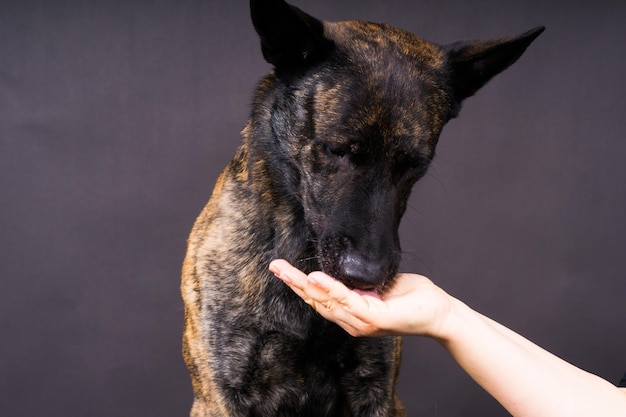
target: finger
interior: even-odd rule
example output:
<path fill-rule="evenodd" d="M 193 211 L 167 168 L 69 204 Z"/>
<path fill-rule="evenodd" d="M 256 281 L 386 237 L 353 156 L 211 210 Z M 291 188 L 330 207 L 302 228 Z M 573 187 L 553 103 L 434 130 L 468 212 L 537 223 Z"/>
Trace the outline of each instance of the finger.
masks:
<path fill-rule="evenodd" d="M 351 302 L 346 298 L 350 296 L 351 291 L 341 283 L 333 278 L 319 271 L 306 276 L 302 272 L 285 262 L 282 262 L 277 265 L 280 269 L 280 275 L 291 288 L 298 295 L 321 315 L 325 318 L 338 324 L 351 334 L 360 332 L 356 327 L 362 327 L 362 323 L 351 314 L 345 307 Z"/>
<path fill-rule="evenodd" d="M 316 270 L 307 276 L 308 282 L 336 301 L 342 305 L 347 305 L 350 291 L 344 284 L 324 273 Z"/>
<path fill-rule="evenodd" d="M 345 310 L 341 307 L 338 307 L 330 311 L 325 309 L 317 310 L 322 317 L 335 323 L 352 336 L 357 337 L 382 335 L 381 331 L 376 327 L 357 318 Z"/>
<path fill-rule="evenodd" d="M 284 282 L 300 297 L 308 304 L 316 308 L 315 302 L 319 304 L 329 299 L 325 291 L 314 285 L 308 280 L 307 275 L 284 260 L 275 260 L 270 263 L 269 269 L 280 279 Z M 327 307 L 332 307 L 332 304 L 327 303 Z"/>
<path fill-rule="evenodd" d="M 317 271 L 307 275 L 284 260 L 276 260 L 271 262 L 269 268 L 275 275 L 293 288 L 305 292 L 312 297 L 318 302 L 326 302 L 330 308 L 335 300 L 343 305 L 348 304 L 351 291 L 342 283 L 322 272 Z"/>
<path fill-rule="evenodd" d="M 301 287 L 306 280 L 306 274 L 294 267 L 288 262 L 282 259 L 278 259 L 271 262 L 269 266 L 269 270 L 277 277 L 287 283 L 293 283 L 297 285 L 300 284 Z"/>
<path fill-rule="evenodd" d="M 364 330 L 369 326 L 361 321 L 344 309 L 341 305 L 330 300 L 319 302 L 312 300 L 309 304 L 316 310 L 316 312 L 324 318 L 337 324 L 352 336 L 363 336 L 368 334 Z"/>
<path fill-rule="evenodd" d="M 380 297 L 371 293 L 362 293 L 356 290 L 351 290 L 342 283 L 322 272 L 317 271 L 312 273 L 308 276 L 308 280 L 316 286 L 326 292 L 328 298 L 336 301 L 344 309 L 362 322 L 371 322 L 375 317 L 375 313 L 379 313 L 384 306 Z"/>
<path fill-rule="evenodd" d="M 362 295 L 348 288 L 340 282 L 320 271 L 313 272 L 308 276 L 284 260 L 275 260 L 270 265 L 270 269 L 278 278 L 282 280 L 301 298 L 324 318 L 334 322 L 350 334 L 354 336 L 376 335 L 379 329 L 372 325 L 372 315 L 370 303 L 382 303 L 379 297 L 374 297 L 370 295 Z"/>
<path fill-rule="evenodd" d="M 309 281 L 322 290 L 326 292 L 326 298 L 317 299 L 324 309 L 319 311 L 322 316 L 333 321 L 338 324 L 353 336 L 366 336 L 381 335 L 385 333 L 379 326 L 379 318 L 384 316 L 389 310 L 378 295 L 368 292 L 362 293 L 357 290 L 351 290 L 343 284 L 322 272 L 317 271 L 309 274 Z"/>

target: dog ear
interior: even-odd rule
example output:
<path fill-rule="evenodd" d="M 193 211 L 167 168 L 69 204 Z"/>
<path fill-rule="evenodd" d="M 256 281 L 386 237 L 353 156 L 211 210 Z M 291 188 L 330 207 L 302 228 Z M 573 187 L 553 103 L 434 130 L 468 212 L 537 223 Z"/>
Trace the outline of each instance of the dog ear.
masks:
<path fill-rule="evenodd" d="M 333 46 L 332 42 L 324 37 L 323 23 L 282 0 L 250 0 L 251 15 L 253 24 L 261 40 L 262 50 L 264 58 L 278 69 L 300 69 L 312 64 L 323 57 Z"/>
<path fill-rule="evenodd" d="M 544 31 L 545 27 L 541 26 L 512 38 L 489 40 L 457 42 L 444 47 L 450 65 L 452 88 L 456 98 L 459 102 L 472 95 L 483 86 L 493 77 L 504 70 L 517 61 L 529 45 Z"/>

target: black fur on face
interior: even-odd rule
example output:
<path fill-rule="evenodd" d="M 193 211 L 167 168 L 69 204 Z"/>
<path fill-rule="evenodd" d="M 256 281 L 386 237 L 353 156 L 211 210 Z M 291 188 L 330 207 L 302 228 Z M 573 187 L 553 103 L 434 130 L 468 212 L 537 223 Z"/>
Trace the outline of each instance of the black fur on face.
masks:
<path fill-rule="evenodd" d="M 424 175 L 433 156 L 440 132 L 446 122 L 458 113 L 462 100 L 471 95 L 494 75 L 515 61 L 541 29 L 510 40 L 457 43 L 442 48 L 404 31 L 386 25 L 354 21 L 323 24 L 289 5 L 290 25 L 271 27 L 262 21 L 269 16 L 252 18 L 261 36 L 264 55 L 276 68 L 260 85 L 248 131 L 256 133 L 249 142 L 253 161 L 263 161 L 280 189 L 285 190 L 306 226 L 312 253 L 318 267 L 351 287 L 380 291 L 392 281 L 400 261 L 398 229 L 413 184 Z M 281 44 L 281 39 L 288 39 L 287 45 Z"/>
<path fill-rule="evenodd" d="M 271 75 L 262 82 L 256 105 L 266 124 L 264 135 L 250 142 L 251 146 L 270 167 L 274 178 L 301 209 L 319 266 L 326 272 L 352 287 L 366 289 L 381 289 L 395 275 L 400 259 L 398 228 L 412 186 L 425 172 L 432 157 L 439 133 L 452 108 L 449 95 L 445 90 L 445 76 L 433 69 L 443 55 L 434 47 L 416 38 L 414 48 L 426 49 L 432 60 L 417 59 L 399 47 L 393 50 L 393 37 L 411 35 L 379 25 L 353 23 L 351 28 L 327 25 L 327 33 L 334 33 L 333 47 L 324 61 L 311 67 L 300 76 Z M 380 32 L 381 41 L 377 44 L 368 39 L 356 44 L 342 45 L 341 36 L 353 36 L 354 31 Z M 381 55 L 378 60 L 370 55 Z"/>

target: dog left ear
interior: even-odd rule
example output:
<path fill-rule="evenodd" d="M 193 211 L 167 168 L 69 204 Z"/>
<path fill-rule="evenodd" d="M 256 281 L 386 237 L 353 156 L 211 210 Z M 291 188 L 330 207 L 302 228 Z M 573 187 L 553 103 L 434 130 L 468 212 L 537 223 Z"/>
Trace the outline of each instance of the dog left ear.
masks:
<path fill-rule="evenodd" d="M 544 27 L 540 26 L 513 38 L 463 42 L 457 42 L 444 47 L 450 67 L 452 88 L 456 98 L 459 102 L 471 96 L 489 81 L 493 77 L 504 70 L 517 61 L 531 43 L 544 31 Z"/>
<path fill-rule="evenodd" d="M 334 44 L 324 37 L 323 23 L 282 0 L 250 0 L 251 15 L 253 24 L 261 40 L 262 50 L 265 60 L 280 70 L 295 70 L 304 68 L 316 62 L 325 56 Z"/>

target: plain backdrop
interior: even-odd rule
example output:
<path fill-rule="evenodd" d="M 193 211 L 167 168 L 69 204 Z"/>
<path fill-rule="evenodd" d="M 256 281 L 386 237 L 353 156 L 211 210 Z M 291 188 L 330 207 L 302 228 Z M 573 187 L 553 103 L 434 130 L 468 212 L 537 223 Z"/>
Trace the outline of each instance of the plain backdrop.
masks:
<path fill-rule="evenodd" d="M 0 415 L 6 417 L 187 416 L 193 394 L 180 352 L 183 311 L 178 286 L 187 233 L 210 194 L 215 179 L 238 145 L 255 85 L 270 68 L 263 60 L 245 0 L 54 0 L 0 0 Z M 442 44 L 458 40 L 515 35 L 539 24 L 548 27 L 515 66 L 499 76 L 466 103 L 460 117 L 444 128 L 433 169 L 415 188 L 401 230 L 404 253 L 403 270 L 426 274 L 454 295 L 576 365 L 616 383 L 626 368 L 626 237 L 626 142 L 625 137 L 626 1 L 399 0 L 294 0 L 295 4 L 324 20 L 362 19 L 390 23 Z M 503 416 L 507 413 L 459 369 L 440 347 L 428 339 L 406 337 L 400 390 L 410 416 Z"/>

